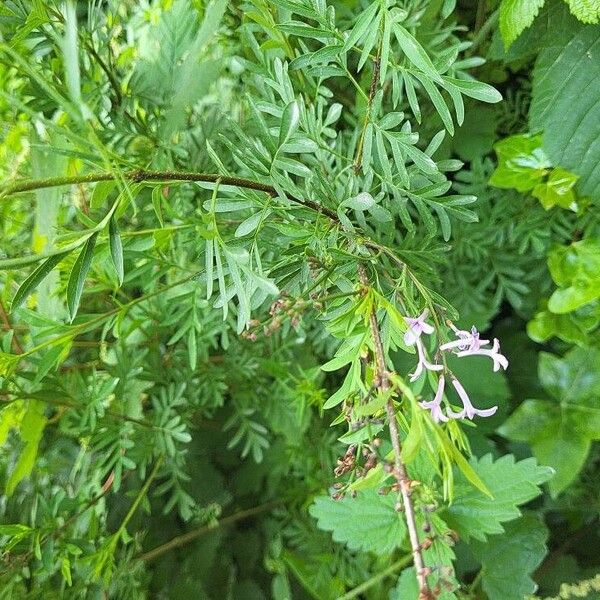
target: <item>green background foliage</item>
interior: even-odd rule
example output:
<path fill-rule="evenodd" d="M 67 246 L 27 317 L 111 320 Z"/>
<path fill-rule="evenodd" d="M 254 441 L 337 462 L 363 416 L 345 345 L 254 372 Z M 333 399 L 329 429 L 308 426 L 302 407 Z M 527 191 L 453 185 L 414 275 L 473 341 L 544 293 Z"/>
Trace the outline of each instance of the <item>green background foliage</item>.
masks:
<path fill-rule="evenodd" d="M 410 528 L 392 460 L 404 462 L 428 581 L 436 599 L 599 598 L 600 281 L 600 6 L 598 0 L 244 0 L 60 1 L 6 0 L 0 12 L 0 598 L 167 598 L 408 600 L 419 597 Z M 444 370 L 460 380 L 477 408 L 499 407 L 492 417 L 436 424 L 418 402 L 431 400 L 438 382 L 432 371 L 409 383 L 417 357 L 405 340 L 406 320 L 425 310 L 435 328 L 429 352 L 448 338 L 447 319 L 500 341 L 510 369 L 493 373 L 488 357 L 448 357 Z M 448 385 L 444 406 L 457 407 L 460 400 Z M 394 451 L 392 422 L 399 429 L 400 455 Z M 382 383 L 379 353 L 390 376 Z"/>

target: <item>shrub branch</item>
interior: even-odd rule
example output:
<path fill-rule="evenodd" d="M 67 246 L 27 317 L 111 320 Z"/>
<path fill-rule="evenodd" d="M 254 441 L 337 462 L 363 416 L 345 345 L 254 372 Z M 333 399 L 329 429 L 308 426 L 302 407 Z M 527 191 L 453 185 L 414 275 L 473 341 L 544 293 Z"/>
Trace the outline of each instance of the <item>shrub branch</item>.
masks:
<path fill-rule="evenodd" d="M 401 446 L 395 408 L 391 397 L 386 404 L 386 410 L 389 423 L 388 425 L 394 454 L 394 467 L 393 474 L 399 487 L 402 498 L 413 558 L 420 593 L 419 600 L 433 600 L 433 596 L 427 582 L 427 573 L 424 563 L 421 546 L 418 537 L 414 508 L 411 497 L 410 481 L 401 454 Z M 390 388 L 389 374 L 385 362 L 385 355 L 375 309 L 373 308 L 369 316 L 370 329 L 373 341 L 376 372 L 375 377 L 375 385 L 382 393 L 386 393 Z M 369 287 L 369 281 L 364 265 L 359 265 L 358 270 L 360 282 L 365 287 Z"/>

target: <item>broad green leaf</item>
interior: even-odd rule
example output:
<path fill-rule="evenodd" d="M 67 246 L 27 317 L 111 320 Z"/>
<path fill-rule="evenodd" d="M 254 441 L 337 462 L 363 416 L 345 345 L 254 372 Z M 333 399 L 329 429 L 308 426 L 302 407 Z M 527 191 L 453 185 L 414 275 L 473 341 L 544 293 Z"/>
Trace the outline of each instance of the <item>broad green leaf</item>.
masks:
<path fill-rule="evenodd" d="M 510 46 L 522 32 L 525 29 L 531 25 L 546 0 L 502 0 L 500 7 L 500 20 L 499 22 L 500 30 L 506 49 Z"/>
<path fill-rule="evenodd" d="M 571 344 L 586 345 L 589 340 L 586 329 L 573 313 L 563 314 L 556 314 L 547 310 L 543 310 L 535 314 L 534 318 L 527 323 L 527 333 L 531 339 L 538 343 L 542 343 L 546 342 L 554 336 L 558 337 L 564 341 Z"/>
<path fill-rule="evenodd" d="M 521 192 L 532 190 L 542 179 L 551 167 L 550 163 L 541 148 L 541 135 L 532 136 L 526 134 L 511 136 L 497 143 L 494 148 L 498 156 L 498 165 L 491 177 L 489 183 L 494 186 L 501 188 L 514 188 Z"/>
<path fill-rule="evenodd" d="M 454 500 L 444 513 L 444 518 L 453 529 L 457 530 L 462 539 L 468 540 L 472 538 L 484 541 L 488 535 L 496 534 L 504 532 L 503 523 L 518 518 L 521 514 L 518 507 L 541 494 L 540 486 L 551 478 L 553 474 L 552 468 L 539 466 L 532 457 L 516 463 L 513 455 L 505 455 L 494 462 L 490 453 L 479 460 L 475 458 L 470 459 L 471 465 L 490 491 L 492 497 L 487 497 L 470 485 L 464 478 L 456 483 Z"/>
<path fill-rule="evenodd" d="M 595 300 L 600 298 L 600 240 L 589 238 L 574 243 L 569 246 L 556 248 L 548 254 L 548 266 L 555 282 L 559 287 L 552 295 L 547 303 L 550 311 L 559 314 L 569 313 Z"/>
<path fill-rule="evenodd" d="M 36 288 L 40 283 L 52 270 L 59 262 L 69 254 L 69 252 L 65 252 L 63 253 L 54 255 L 48 258 L 35 269 L 18 288 L 12 301 L 11 306 L 11 311 L 13 311 L 21 305 L 25 300 Z"/>
<path fill-rule="evenodd" d="M 568 5 L 571 12 L 577 19 L 585 23 L 592 24 L 598 24 L 600 21 L 600 0 L 564 0 Z"/>
<path fill-rule="evenodd" d="M 539 378 L 547 393 L 555 400 L 530 399 L 523 402 L 498 431 L 507 438 L 529 443 L 535 457 L 555 470 L 556 474 L 548 483 L 551 494 L 555 497 L 576 479 L 587 458 L 591 442 L 600 438 L 600 373 L 597 368 L 600 363 L 600 351 L 590 348 L 575 348 L 561 359 L 548 353 L 540 353 Z"/>
<path fill-rule="evenodd" d="M 109 243 L 111 256 L 114 267 L 118 277 L 119 285 L 122 285 L 124 277 L 124 269 L 123 250 L 122 243 L 118 228 L 117 222 L 113 214 L 113 216 L 109 222 Z"/>
<path fill-rule="evenodd" d="M 582 195 L 595 199 L 600 198 L 600 169 L 596 168 L 600 161 L 600 91 L 597 83 L 600 78 L 600 63 L 596 55 L 600 37 L 600 28 L 594 26 L 577 24 L 571 25 L 567 22 L 562 29 L 569 35 L 549 35 L 537 58 L 534 71 L 532 98 L 529 116 L 531 130 L 543 132 L 543 149 L 553 163 L 579 176 L 578 187 Z"/>
<path fill-rule="evenodd" d="M 317 520 L 317 524 L 320 529 L 332 532 L 333 540 L 337 542 L 345 543 L 349 549 L 371 552 L 381 555 L 386 555 L 402 545 L 406 534 L 406 527 L 404 523 L 403 515 L 395 510 L 396 494 L 391 494 L 384 496 L 378 494 L 377 490 L 358 491 L 356 497 L 347 496 L 340 500 L 334 500 L 328 496 L 318 496 L 309 510 L 310 514 Z"/>
<path fill-rule="evenodd" d="M 483 589 L 490 600 L 522 600 L 534 592 L 538 588 L 530 576 L 543 559 L 547 552 L 546 543 L 548 532 L 543 523 L 534 516 L 527 515 L 511 523 L 506 526 L 506 532 L 501 536 L 496 536 L 486 542 L 472 542 L 471 547 L 473 553 L 482 566 L 481 580 Z"/>
<path fill-rule="evenodd" d="M 92 261 L 95 244 L 98 233 L 94 233 L 89 238 L 84 245 L 75 262 L 70 273 L 67 288 L 67 303 L 71 322 L 75 318 L 83 290 L 84 283 Z"/>
<path fill-rule="evenodd" d="M 556 168 L 551 171 L 547 181 L 537 184 L 533 190 L 532 195 L 539 199 L 544 209 L 548 210 L 554 206 L 557 205 L 565 209 L 570 209 L 577 213 L 578 207 L 574 190 L 575 185 L 579 177 L 561 168 Z"/>

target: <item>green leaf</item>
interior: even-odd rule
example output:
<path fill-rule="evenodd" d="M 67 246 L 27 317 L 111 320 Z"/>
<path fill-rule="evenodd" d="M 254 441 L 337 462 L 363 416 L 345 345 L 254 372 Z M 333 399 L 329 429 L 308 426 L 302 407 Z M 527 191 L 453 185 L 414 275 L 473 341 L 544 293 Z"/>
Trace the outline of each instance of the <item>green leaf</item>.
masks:
<path fill-rule="evenodd" d="M 517 518 L 522 514 L 517 507 L 533 499 L 541 493 L 539 486 L 550 479 L 554 473 L 551 468 L 539 466 L 532 457 L 516 463 L 513 455 L 505 455 L 494 462 L 490 453 L 479 460 L 473 457 L 470 462 L 473 468 L 491 492 L 492 498 L 487 497 L 473 487 L 464 479 L 457 482 L 454 500 L 444 513 L 444 520 L 466 540 L 473 538 L 484 541 L 487 535 L 498 534 L 504 531 L 503 523 Z"/>
<path fill-rule="evenodd" d="M 97 232 L 89 237 L 79 254 L 72 268 L 67 285 L 67 303 L 71 322 L 75 318 L 83 290 L 84 283 L 92 261 L 94 248 L 98 234 Z"/>
<path fill-rule="evenodd" d="M 574 190 L 575 185 L 579 177 L 561 168 L 556 168 L 551 171 L 547 181 L 537 184 L 533 190 L 532 195 L 539 199 L 544 209 L 548 210 L 556 205 L 566 209 L 570 209 L 577 213 L 578 207 Z"/>
<path fill-rule="evenodd" d="M 26 411 L 20 424 L 20 436 L 25 445 L 14 468 L 11 473 L 6 483 L 6 495 L 11 496 L 16 487 L 25 477 L 29 476 L 32 470 L 37 456 L 39 443 L 41 439 L 47 420 L 44 414 L 44 404 L 38 401 L 30 400 Z"/>
<path fill-rule="evenodd" d="M 484 543 L 480 542 L 473 542 L 470 547 L 482 566 L 481 581 L 483 589 L 490 600 L 522 600 L 535 592 L 537 586 L 530 576 L 543 559 L 547 552 L 546 543 L 548 532 L 546 528 L 538 518 L 527 515 L 516 521 L 507 525 L 505 535 L 493 537 L 493 542 Z"/>
<path fill-rule="evenodd" d="M 157 217 L 161 227 L 164 227 L 162 208 L 163 197 L 162 196 L 162 187 L 153 187 L 151 197 L 153 209 Z"/>
<path fill-rule="evenodd" d="M 256 230 L 264 218 L 268 217 L 269 211 L 261 211 L 256 213 L 255 213 L 240 223 L 236 229 L 234 236 L 237 238 L 242 237 L 251 233 Z"/>
<path fill-rule="evenodd" d="M 502 95 L 493 87 L 485 83 L 473 80 L 465 80 L 448 77 L 444 77 L 444 82 L 459 89 L 463 94 L 472 98 L 488 103 L 496 103 L 502 101 Z"/>
<path fill-rule="evenodd" d="M 596 168 L 600 161 L 600 90 L 597 83 L 600 79 L 600 62 L 597 55 L 600 38 L 600 27 L 576 24 L 571 26 L 566 22 L 563 35 L 549 35 L 537 58 L 534 71 L 532 98 L 529 116 L 531 130 L 543 132 L 543 149 L 554 165 L 558 165 L 579 176 L 579 189 L 581 194 L 595 199 L 600 198 L 600 169 Z"/>
<path fill-rule="evenodd" d="M 371 2 L 368 8 L 361 13 L 348 37 L 347 38 L 344 44 L 343 50 L 346 52 L 356 44 L 363 36 L 367 31 L 378 10 L 379 6 L 378 2 Z"/>
<path fill-rule="evenodd" d="M 122 285 L 124 277 L 124 266 L 122 242 L 114 214 L 109 221 L 109 243 L 111 256 L 114 267 L 118 277 L 119 285 Z"/>
<path fill-rule="evenodd" d="M 103 205 L 111 191 L 116 187 L 117 183 L 114 179 L 109 181 L 101 181 L 96 184 L 92 193 L 90 201 L 90 207 L 93 209 L 99 208 Z"/>
<path fill-rule="evenodd" d="M 499 27 L 505 47 L 508 48 L 524 30 L 532 24 L 535 18 L 544 4 L 546 0 L 502 0 L 500 7 Z"/>
<path fill-rule="evenodd" d="M 21 305 L 25 300 L 36 288 L 41 282 L 52 270 L 59 262 L 69 254 L 69 251 L 63 253 L 54 255 L 49 257 L 34 270 L 19 287 L 13 298 L 11 305 L 11 311 L 13 311 Z"/>
<path fill-rule="evenodd" d="M 285 144 L 297 129 L 299 125 L 300 117 L 300 112 L 298 104 L 295 100 L 286 105 L 283 111 L 281 120 L 278 144 L 280 147 Z"/>
<path fill-rule="evenodd" d="M 514 188 L 521 192 L 532 190 L 543 179 L 551 165 L 541 148 L 541 136 L 537 135 L 520 134 L 511 136 L 495 144 L 494 148 L 498 156 L 498 165 L 491 177 L 489 183 L 494 186 L 507 189 Z"/>
<path fill-rule="evenodd" d="M 331 531 L 334 541 L 344 543 L 352 550 L 358 550 L 372 552 L 381 555 L 386 555 L 402 545 L 406 534 L 406 528 L 402 514 L 395 510 L 396 496 L 392 494 L 385 496 L 380 496 L 376 490 L 358 491 L 356 497 L 347 496 L 340 500 L 334 500 L 327 496 L 317 497 L 309 510 L 310 514 L 317 519 L 317 524 L 320 529 Z"/>
<path fill-rule="evenodd" d="M 552 313 L 563 314 L 571 312 L 595 300 L 600 298 L 600 241 L 593 238 L 589 238 L 574 243 L 567 247 L 559 247 L 550 252 L 548 256 L 548 266 L 555 282 L 559 287 L 552 295 L 548 302 L 548 308 Z"/>
<path fill-rule="evenodd" d="M 539 378 L 545 389 L 555 400 L 530 399 L 524 402 L 499 429 L 499 433 L 510 439 L 529 443 L 535 456 L 539 461 L 552 467 L 557 473 L 548 483 L 552 496 L 557 496 L 576 479 L 587 458 L 591 442 L 600 438 L 600 373 L 597 368 L 600 363 L 600 351 L 592 348 L 576 348 L 562 358 L 546 353 L 540 353 Z"/>
<path fill-rule="evenodd" d="M 397 23 L 393 27 L 393 31 L 402 51 L 413 65 L 416 67 L 430 79 L 435 81 L 441 84 L 443 81 L 436 69 L 428 54 L 417 40 L 403 27 Z"/>
<path fill-rule="evenodd" d="M 568 5 L 571 12 L 576 18 L 585 23 L 592 24 L 596 24 L 600 22 L 600 0 L 564 0 Z"/>
<path fill-rule="evenodd" d="M 455 555 L 452 547 L 454 543 L 447 525 L 437 514 L 431 514 L 427 519 L 430 532 L 428 536 L 434 543 L 423 552 L 423 559 L 426 567 L 431 568 L 431 573 L 428 577 L 428 582 L 431 588 L 438 588 L 440 593 L 436 595 L 436 600 L 457 600 L 455 592 L 459 586 L 454 574 L 454 565 Z M 396 586 L 390 593 L 389 600 L 416 600 L 419 596 L 418 584 L 414 566 L 403 570 Z M 423 543 L 425 536 L 422 532 L 424 519 L 417 513 L 417 521 L 419 534 L 419 540 Z"/>

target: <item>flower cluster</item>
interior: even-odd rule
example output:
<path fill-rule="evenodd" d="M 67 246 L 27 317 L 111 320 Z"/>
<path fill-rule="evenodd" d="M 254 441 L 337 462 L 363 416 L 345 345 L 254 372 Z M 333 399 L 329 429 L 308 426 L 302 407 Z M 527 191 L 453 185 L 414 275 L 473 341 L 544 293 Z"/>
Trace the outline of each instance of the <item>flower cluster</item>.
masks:
<path fill-rule="evenodd" d="M 508 366 L 508 360 L 500 352 L 499 340 L 495 339 L 491 348 L 485 347 L 490 345 L 490 340 L 480 339 L 480 335 L 476 328 L 472 327 L 471 331 L 460 330 L 450 323 L 451 328 L 456 336 L 454 340 L 439 346 L 437 354 L 444 352 L 452 352 L 458 357 L 481 355 L 490 357 L 493 362 L 493 370 L 497 371 L 501 368 L 505 370 Z M 419 403 L 421 407 L 430 410 L 434 422 L 446 422 L 450 419 L 462 419 L 467 418 L 472 420 L 474 416 L 488 417 L 493 415 L 497 410 L 497 406 L 487 409 L 478 409 L 473 406 L 465 389 L 457 379 L 452 376 L 452 383 L 463 405 L 463 410 L 455 412 L 448 408 L 443 412 L 442 403 L 445 387 L 445 377 L 443 373 L 439 377 L 437 390 L 433 401 Z M 414 381 L 420 377 L 424 370 L 437 371 L 444 371 L 444 366 L 440 364 L 434 364 L 428 360 L 424 344 L 421 338 L 423 334 L 428 335 L 434 333 L 434 328 L 426 322 L 429 313 L 426 309 L 422 314 L 415 318 L 406 318 L 408 329 L 404 337 L 405 345 L 417 347 L 418 363 L 414 371 L 410 376 L 410 382 Z"/>

